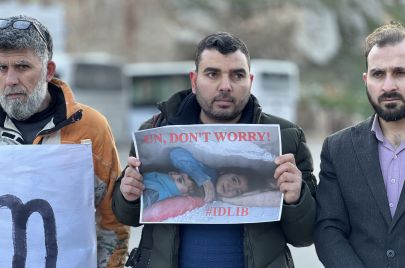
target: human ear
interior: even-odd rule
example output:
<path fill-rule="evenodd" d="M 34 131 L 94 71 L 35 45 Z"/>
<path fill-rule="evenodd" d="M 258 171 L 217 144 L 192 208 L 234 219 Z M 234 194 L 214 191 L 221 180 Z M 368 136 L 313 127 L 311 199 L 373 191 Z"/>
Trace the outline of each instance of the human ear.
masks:
<path fill-rule="evenodd" d="M 47 66 L 47 70 L 46 81 L 49 82 L 51 81 L 55 74 L 56 69 L 56 65 L 54 61 L 50 60 L 49 62 L 48 60 Z"/>

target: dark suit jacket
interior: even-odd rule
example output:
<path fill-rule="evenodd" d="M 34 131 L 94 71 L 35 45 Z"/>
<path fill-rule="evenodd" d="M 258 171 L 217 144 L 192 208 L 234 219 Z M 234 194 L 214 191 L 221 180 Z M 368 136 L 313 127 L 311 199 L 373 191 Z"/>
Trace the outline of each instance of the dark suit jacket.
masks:
<path fill-rule="evenodd" d="M 326 267 L 356 268 L 365 267 L 370 268 L 395 267 L 405 267 L 405 202 L 404 189 L 402 192 L 397 209 L 393 218 L 390 213 L 388 200 L 380 166 L 378 153 L 377 140 L 371 129 L 373 117 L 353 127 L 348 128 L 334 134 L 324 141 L 321 157 L 321 167 L 319 187 L 317 193 L 317 218 L 315 234 L 315 245 L 319 258 Z"/>

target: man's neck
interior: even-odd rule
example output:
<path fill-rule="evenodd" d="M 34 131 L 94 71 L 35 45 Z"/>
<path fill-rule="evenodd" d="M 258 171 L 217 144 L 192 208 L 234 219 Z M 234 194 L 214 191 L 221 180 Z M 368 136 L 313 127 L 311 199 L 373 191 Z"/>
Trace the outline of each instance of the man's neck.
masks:
<path fill-rule="evenodd" d="M 234 124 L 238 123 L 241 117 L 241 115 L 231 120 L 226 121 L 216 120 L 207 116 L 201 111 L 200 115 L 200 119 L 203 124 Z"/>
<path fill-rule="evenodd" d="M 240 116 L 232 120 L 227 121 L 223 121 L 217 120 L 200 115 L 200 119 L 203 124 L 237 124 L 239 122 Z"/>
<path fill-rule="evenodd" d="M 47 89 L 45 98 L 42 103 L 37 112 L 40 112 L 44 110 L 50 105 L 52 98 L 50 94 L 48 89 Z"/>
<path fill-rule="evenodd" d="M 379 122 L 383 133 L 385 138 L 396 148 L 403 142 L 405 141 L 405 118 L 402 119 L 397 121 L 389 121 L 389 122 L 384 120 L 379 117 Z"/>

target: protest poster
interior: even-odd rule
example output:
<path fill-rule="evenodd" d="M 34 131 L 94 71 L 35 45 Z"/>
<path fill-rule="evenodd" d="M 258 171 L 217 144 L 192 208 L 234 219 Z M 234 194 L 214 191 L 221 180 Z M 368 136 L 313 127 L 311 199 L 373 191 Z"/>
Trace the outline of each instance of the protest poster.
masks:
<path fill-rule="evenodd" d="M 0 179 L 1 183 L 0 194 L 0 267 L 27 267 L 34 268 L 55 267 L 60 268 L 69 267 L 96 267 L 97 246 L 96 242 L 94 206 L 94 177 L 91 144 L 74 144 L 69 145 L 14 145 L 0 146 Z"/>
<path fill-rule="evenodd" d="M 141 162 L 140 170 L 144 179 L 145 189 L 141 198 L 141 206 L 140 223 L 189 223 L 212 224 L 247 223 L 276 221 L 280 220 L 283 196 L 279 190 L 274 176 L 275 166 L 274 159 L 281 154 L 281 141 L 279 125 L 237 124 L 205 124 L 203 125 L 185 125 L 167 126 L 134 132 L 134 140 L 136 153 Z"/>

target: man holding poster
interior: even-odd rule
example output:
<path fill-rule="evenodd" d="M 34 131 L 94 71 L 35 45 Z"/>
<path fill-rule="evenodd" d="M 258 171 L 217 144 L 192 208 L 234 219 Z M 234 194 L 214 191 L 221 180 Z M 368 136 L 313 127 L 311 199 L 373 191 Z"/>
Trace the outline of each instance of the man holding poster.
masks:
<path fill-rule="evenodd" d="M 312 233 L 315 217 L 315 199 L 316 181 L 313 175 L 312 159 L 306 143 L 303 131 L 296 125 L 283 119 L 272 116 L 262 112 L 258 101 L 250 92 L 253 79 L 250 69 L 250 57 L 246 45 L 238 38 L 228 33 L 221 32 L 207 36 L 199 43 L 196 53 L 196 70 L 189 73 L 193 89 L 179 92 L 159 106 L 161 113 L 143 124 L 140 129 L 146 129 L 169 125 L 218 124 L 277 124 L 280 128 L 282 148 L 282 154 L 273 161 L 276 165 L 274 175 L 280 190 L 284 195 L 283 209 L 280 221 L 266 222 L 251 224 L 146 224 L 143 229 L 141 242 L 138 249 L 132 253 L 128 263 L 134 267 L 149 267 L 153 268 L 176 267 L 293 267 L 293 263 L 287 243 L 296 246 L 307 246 L 313 243 Z M 143 177 L 137 168 L 142 166 L 132 146 L 128 160 L 128 165 L 117 181 L 113 198 L 113 210 L 118 219 L 123 223 L 134 226 L 140 226 L 140 197 L 144 189 Z"/>
<path fill-rule="evenodd" d="M 120 171 L 120 165 L 113 137 L 107 121 L 100 113 L 91 108 L 76 101 L 69 86 L 62 81 L 54 78 L 56 63 L 52 60 L 53 48 L 52 38 L 47 28 L 36 19 L 21 15 L 12 17 L 0 19 L 0 145 L 49 144 L 79 144 L 88 139 L 92 144 L 92 152 L 94 168 L 94 181 L 97 233 L 97 257 L 98 267 L 123 267 L 126 255 L 129 232 L 129 228 L 119 223 L 113 214 L 111 208 L 111 200 L 114 182 Z M 16 166 L 21 164 L 14 161 L 11 165 Z M 46 168 L 49 163 L 44 163 L 42 168 Z M 77 184 L 76 188 L 82 188 L 82 184 Z M 53 178 L 48 178 L 51 186 Z M 70 170 L 64 170 L 67 174 Z M 70 264 L 64 264 L 65 268 Z"/>

